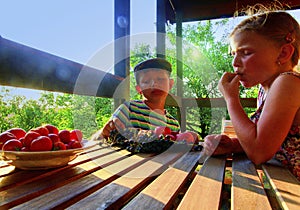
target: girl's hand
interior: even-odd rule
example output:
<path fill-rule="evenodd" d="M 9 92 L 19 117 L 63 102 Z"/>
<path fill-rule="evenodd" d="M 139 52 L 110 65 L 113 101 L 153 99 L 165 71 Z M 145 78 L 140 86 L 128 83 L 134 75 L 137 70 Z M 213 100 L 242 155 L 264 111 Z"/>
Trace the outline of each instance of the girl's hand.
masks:
<path fill-rule="evenodd" d="M 230 98 L 238 98 L 239 96 L 239 78 L 238 74 L 234 73 L 225 72 L 222 76 L 218 84 L 218 87 L 221 92 L 226 100 Z"/>
<path fill-rule="evenodd" d="M 221 155 L 228 154 L 232 153 L 234 147 L 232 139 L 226 135 L 218 134 L 216 135 L 209 135 L 204 138 L 204 150 L 207 155 Z"/>

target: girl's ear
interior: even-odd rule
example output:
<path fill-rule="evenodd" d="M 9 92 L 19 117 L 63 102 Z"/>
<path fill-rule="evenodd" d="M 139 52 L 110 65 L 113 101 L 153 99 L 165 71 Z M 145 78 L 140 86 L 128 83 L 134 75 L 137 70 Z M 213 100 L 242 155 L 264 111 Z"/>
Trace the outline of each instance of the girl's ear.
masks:
<path fill-rule="evenodd" d="M 142 90 L 140 86 L 138 85 L 135 86 L 137 92 L 140 94 L 142 94 Z"/>
<path fill-rule="evenodd" d="M 289 43 L 288 44 L 284 44 L 281 48 L 281 51 L 277 59 L 277 62 L 281 62 L 279 63 L 283 64 L 287 62 L 290 61 L 291 58 L 294 52 L 294 50 L 295 50 L 293 45 Z"/>

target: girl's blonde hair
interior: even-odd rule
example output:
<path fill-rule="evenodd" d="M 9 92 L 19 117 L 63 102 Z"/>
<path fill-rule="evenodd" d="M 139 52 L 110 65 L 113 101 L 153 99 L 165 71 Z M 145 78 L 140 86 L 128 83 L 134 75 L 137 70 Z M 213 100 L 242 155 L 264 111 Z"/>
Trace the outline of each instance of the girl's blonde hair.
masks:
<path fill-rule="evenodd" d="M 297 65 L 299 60 L 300 38 L 300 30 L 299 23 L 288 13 L 284 11 L 271 11 L 261 12 L 261 11 L 257 14 L 253 14 L 248 18 L 244 20 L 234 28 L 230 35 L 230 37 L 234 36 L 237 32 L 246 31 L 252 31 L 256 33 L 266 37 L 272 40 L 280 46 L 284 44 L 289 43 L 293 45 L 295 49 L 291 60 L 293 67 Z"/>

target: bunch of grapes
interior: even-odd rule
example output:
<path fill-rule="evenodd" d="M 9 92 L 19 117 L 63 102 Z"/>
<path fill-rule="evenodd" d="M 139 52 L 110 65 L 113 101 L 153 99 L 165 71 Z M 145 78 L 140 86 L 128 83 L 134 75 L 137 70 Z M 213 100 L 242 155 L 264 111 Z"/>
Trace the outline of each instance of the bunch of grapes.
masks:
<path fill-rule="evenodd" d="M 153 136 L 150 137 L 149 140 L 144 141 L 145 137 L 144 136 L 140 136 L 142 137 L 136 141 L 131 140 L 130 143 L 130 144 L 127 148 L 127 150 L 133 153 L 159 153 L 163 152 L 168 149 L 168 148 L 174 144 L 174 141 L 168 140 L 163 139 L 165 138 L 159 138 L 153 135 Z"/>
<path fill-rule="evenodd" d="M 127 128 L 129 129 L 124 129 L 121 133 L 116 130 L 116 129 L 111 131 L 110 134 L 109 138 L 106 141 L 106 143 L 112 146 L 117 146 L 122 148 L 126 148 L 129 144 L 129 138 L 127 137 L 131 137 L 136 136 L 136 129 L 131 129 Z"/>
<path fill-rule="evenodd" d="M 170 147 L 174 142 L 169 140 L 167 140 L 162 137 L 158 137 L 150 130 L 144 130 L 133 128 L 127 128 L 120 131 L 116 130 L 111 131 L 109 139 L 105 142 L 113 146 L 117 146 L 126 149 L 132 153 L 160 153 L 164 151 Z"/>
<path fill-rule="evenodd" d="M 167 136 L 161 135 L 159 137 L 151 130 L 144 130 L 133 128 L 127 128 L 120 131 L 115 130 L 111 131 L 109 139 L 107 141 L 108 144 L 122 148 L 126 149 L 132 153 L 161 153 L 165 151 L 169 148 L 174 144 L 179 147 L 186 149 L 187 143 L 184 141 L 177 142 L 171 139 Z M 202 146 L 197 144 L 192 147 L 192 151 L 202 151 Z"/>

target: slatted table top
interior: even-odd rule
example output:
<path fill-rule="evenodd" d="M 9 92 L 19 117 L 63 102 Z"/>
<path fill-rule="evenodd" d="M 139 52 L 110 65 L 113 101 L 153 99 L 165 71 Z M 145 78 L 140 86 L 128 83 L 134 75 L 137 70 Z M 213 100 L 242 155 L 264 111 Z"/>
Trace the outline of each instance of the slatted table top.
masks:
<path fill-rule="evenodd" d="M 21 170 L 9 165 L 5 161 L 0 161 L 0 209 L 131 209 L 209 209 L 220 209 L 226 202 L 233 209 L 272 209 L 276 208 L 289 209 L 299 209 L 300 203 L 300 183 L 286 168 L 269 163 L 263 164 L 261 168 L 257 168 L 245 155 L 228 157 L 224 156 L 207 157 L 201 152 L 195 152 L 188 149 L 172 148 L 161 154 L 134 154 L 122 149 L 98 145 L 85 151 L 67 165 L 59 168 L 44 170 Z M 232 173 L 232 184 L 229 182 L 231 194 L 224 202 L 224 190 L 228 184 L 224 176 L 229 169 Z M 261 173 L 265 174 L 266 179 L 270 184 L 269 188 L 274 192 L 273 198 L 278 200 L 271 200 L 263 181 Z"/>
<path fill-rule="evenodd" d="M 132 209 L 132 204 L 137 209 L 149 207 L 156 209 L 160 209 L 172 205 L 176 199 L 178 194 L 184 186 L 188 179 L 194 172 L 201 154 L 200 152 L 178 151 L 169 151 L 159 154 L 132 154 L 128 151 L 110 147 L 102 147 L 98 145 L 81 154 L 67 165 L 59 168 L 44 170 L 21 170 L 7 164 L 6 162 L 2 161 L 0 167 L 0 209 L 46 209 L 57 208 L 78 209 L 83 207 L 87 209 L 125 208 Z M 154 181 L 160 184 L 153 184 Z"/>

